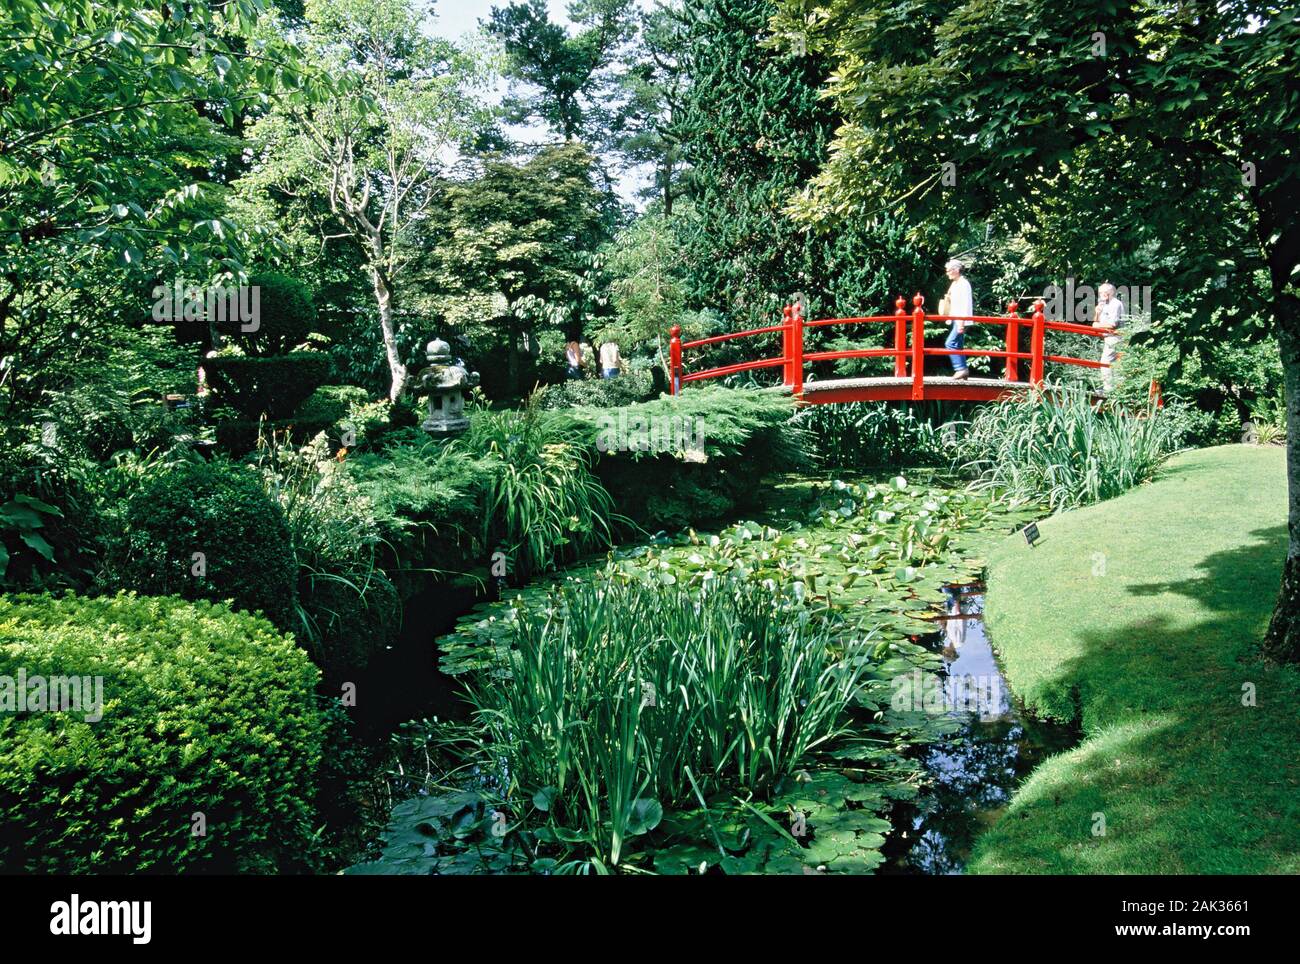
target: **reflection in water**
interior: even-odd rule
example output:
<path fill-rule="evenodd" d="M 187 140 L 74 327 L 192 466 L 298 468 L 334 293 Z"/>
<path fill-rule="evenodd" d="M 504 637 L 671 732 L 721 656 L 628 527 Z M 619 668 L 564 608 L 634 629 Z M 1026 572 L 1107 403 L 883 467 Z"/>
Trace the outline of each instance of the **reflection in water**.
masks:
<path fill-rule="evenodd" d="M 1076 745 L 1079 735 L 1072 727 L 1030 720 L 1014 702 L 997 664 L 982 625 L 983 595 L 948 588 L 947 613 L 932 643 L 943 654 L 944 711 L 962 723 L 961 729 L 946 740 L 926 747 L 922 756 L 931 784 L 917 802 L 898 806 L 891 817 L 896 827 L 907 827 L 906 837 L 895 831 L 885 848 L 888 859 L 882 873 L 961 874 L 975 837 L 995 821 L 1020 782 L 1046 757 Z"/>

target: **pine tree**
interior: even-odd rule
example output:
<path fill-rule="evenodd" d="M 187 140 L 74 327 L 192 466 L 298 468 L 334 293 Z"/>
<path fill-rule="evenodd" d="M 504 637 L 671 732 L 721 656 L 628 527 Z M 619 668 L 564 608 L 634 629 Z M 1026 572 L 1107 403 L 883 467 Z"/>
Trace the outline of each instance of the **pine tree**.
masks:
<path fill-rule="evenodd" d="M 821 235 L 794 222 L 784 211 L 791 198 L 819 169 L 839 120 L 831 106 L 817 95 L 826 64 L 795 46 L 776 45 L 767 27 L 777 5 L 769 0 L 686 0 L 678 15 L 681 26 L 680 68 L 688 79 L 672 132 L 691 171 L 689 186 L 691 209 L 680 226 L 687 252 L 688 291 L 693 307 L 718 309 L 728 316 L 729 327 L 774 323 L 784 303 L 801 296 L 808 313 L 858 314 L 891 312 L 894 295 L 912 289 L 935 272 L 905 241 L 903 227 L 882 218 Z"/>

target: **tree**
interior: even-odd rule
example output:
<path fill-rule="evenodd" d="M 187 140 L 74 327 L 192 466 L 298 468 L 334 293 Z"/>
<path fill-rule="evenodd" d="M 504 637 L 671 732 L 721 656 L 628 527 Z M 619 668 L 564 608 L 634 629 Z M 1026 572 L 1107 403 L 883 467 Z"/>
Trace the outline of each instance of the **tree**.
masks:
<path fill-rule="evenodd" d="M 609 247 L 605 266 L 612 277 L 611 294 L 617 317 L 619 341 L 629 345 L 638 345 L 664 336 L 681 317 L 686 305 L 685 285 L 681 276 L 681 245 L 668 218 L 656 212 L 650 212 L 642 215 L 620 233 Z"/>
<path fill-rule="evenodd" d="M 675 200 L 684 189 L 683 183 L 689 175 L 689 168 L 683 164 L 680 147 L 673 133 L 682 104 L 682 96 L 688 81 L 679 61 L 684 39 L 681 19 L 673 8 L 661 5 L 642 14 L 633 49 L 628 57 L 628 69 L 619 80 L 627 100 L 614 121 L 611 133 L 614 144 L 629 169 L 648 164 L 653 170 L 651 183 L 638 192 L 643 201 L 657 200 L 665 217 L 672 218 Z"/>
<path fill-rule="evenodd" d="M 609 238 L 614 216 L 609 197 L 593 184 L 594 159 L 579 143 L 543 147 L 534 157 L 518 164 L 499 158 L 486 160 L 481 177 L 447 185 L 438 221 L 439 240 L 428 253 L 435 310 L 454 330 L 466 336 L 484 362 L 485 382 L 497 375 L 505 358 L 505 390 L 514 394 L 522 388 L 521 354 L 536 343 L 536 334 L 540 328 L 579 328 L 578 307 L 591 299 L 583 284 L 592 266 L 590 256 Z"/>
<path fill-rule="evenodd" d="M 692 170 L 687 195 L 692 203 L 677 230 L 683 240 L 690 307 L 726 310 L 738 327 L 770 324 L 780 317 L 781 305 L 801 296 L 809 312 L 890 310 L 896 293 L 915 284 L 921 269 L 917 253 L 909 248 L 898 226 L 880 220 L 840 226 L 834 233 L 819 234 L 796 222 L 784 209 L 793 193 L 818 171 L 840 117 L 819 96 L 818 86 L 826 65 L 819 59 L 771 47 L 766 27 L 776 8 L 772 0 L 685 0 L 679 15 L 678 69 L 687 77 L 671 132 Z"/>
<path fill-rule="evenodd" d="M 220 159 L 239 151 L 232 129 L 245 112 L 270 99 L 324 89 L 328 82 L 304 70 L 291 47 L 258 31 L 265 8 L 259 0 L 167 7 L 136 0 L 110 0 L 92 5 L 61 0 L 8 0 L 0 17 L 0 390 L 7 408 L 32 402 L 59 371 L 65 371 L 97 343 L 97 325 L 118 320 L 145 305 L 144 294 L 164 272 L 180 272 L 199 284 L 242 272 L 241 230 L 224 213 L 225 190 L 210 174 Z"/>
<path fill-rule="evenodd" d="M 449 42 L 429 38 L 424 31 L 428 9 L 409 0 L 308 0 L 305 6 L 304 48 L 311 60 L 349 81 L 319 100 L 287 103 L 258 123 L 250 134 L 261 146 L 260 160 L 249 177 L 256 188 L 293 197 L 324 198 L 339 235 L 359 249 L 370 281 L 390 375 L 389 397 L 401 397 L 408 379 L 399 338 L 396 304 L 410 267 L 419 254 L 419 236 L 443 182 L 437 177 L 447 157 L 488 123 L 489 113 L 471 97 L 471 90 L 483 77 L 482 63 Z"/>
<path fill-rule="evenodd" d="M 1241 292 L 1204 286 L 1205 279 L 1264 271 L 1269 279 L 1264 308 L 1278 341 L 1286 383 L 1289 430 L 1289 549 L 1278 603 L 1264 643 L 1266 653 L 1279 660 L 1300 660 L 1300 237 L 1300 176 L 1294 132 L 1300 125 L 1300 80 L 1291 64 L 1300 36 L 1297 12 L 1261 2 L 1165 5 L 1148 2 L 1030 0 L 1020 4 L 921 2 L 900 7 L 880 0 L 782 0 L 777 29 L 832 58 L 830 91 L 848 122 L 837 135 L 832 155 L 795 209 L 808 221 L 852 217 L 884 207 L 938 228 L 956 211 L 985 216 L 1006 213 L 1059 189 L 1061 177 L 1098 164 L 1098 143 L 1154 161 L 1142 183 L 1143 217 L 1152 235 L 1175 244 L 1187 233 L 1204 235 L 1241 217 L 1254 238 L 1226 255 L 1218 245 L 1186 250 L 1167 282 L 1179 294 L 1203 291 L 1187 330 L 1219 331 L 1242 322 Z M 958 193 L 943 191 L 944 162 L 957 179 Z"/>
<path fill-rule="evenodd" d="M 618 61 L 617 55 L 634 30 L 633 0 L 574 0 L 568 7 L 569 18 L 577 28 L 574 34 L 550 20 L 545 0 L 531 0 L 493 8 L 486 27 L 503 44 L 508 60 L 506 72 L 517 85 L 509 102 L 513 121 L 538 118 L 567 141 L 582 138 L 599 145 L 615 111 L 609 105 L 618 88 L 614 68 Z M 518 83 L 536 90 L 520 92 Z"/>

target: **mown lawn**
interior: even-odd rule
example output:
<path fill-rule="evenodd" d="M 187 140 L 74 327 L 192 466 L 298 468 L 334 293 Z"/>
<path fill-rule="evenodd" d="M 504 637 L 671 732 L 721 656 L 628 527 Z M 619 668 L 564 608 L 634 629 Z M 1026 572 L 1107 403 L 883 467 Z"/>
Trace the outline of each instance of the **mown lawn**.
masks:
<path fill-rule="evenodd" d="M 1046 761 L 1026 782 L 1001 820 L 978 841 L 968 870 L 978 873 L 1300 873 L 1300 670 L 1263 664 L 1256 649 L 1271 612 L 1286 546 L 1285 453 L 1279 448 L 1227 446 L 1179 455 L 1152 482 L 1117 499 L 1041 522 L 1042 540 L 1031 550 L 1019 535 L 1005 540 L 989 559 L 987 613 L 991 637 L 1015 691 L 1039 714 L 1081 721 L 1085 737 L 1080 747 Z M 1253 686 L 1256 706 L 1243 706 L 1243 694 Z"/>

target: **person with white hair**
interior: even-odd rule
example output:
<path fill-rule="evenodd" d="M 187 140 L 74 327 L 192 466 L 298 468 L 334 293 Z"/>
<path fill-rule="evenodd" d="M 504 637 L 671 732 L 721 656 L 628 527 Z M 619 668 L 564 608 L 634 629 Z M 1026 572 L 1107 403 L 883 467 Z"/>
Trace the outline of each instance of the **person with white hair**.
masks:
<path fill-rule="evenodd" d="M 946 262 L 945 269 L 951 283 L 940 307 L 940 314 L 952 316 L 954 320 L 944 347 L 951 351 L 961 351 L 964 345 L 964 334 L 967 324 L 973 324 L 973 292 L 969 280 L 964 276 L 965 264 L 957 258 Z M 964 354 L 951 354 L 950 359 L 956 380 L 970 377 Z"/>
<path fill-rule="evenodd" d="M 1117 297 L 1116 286 L 1106 281 L 1098 291 L 1099 298 L 1095 309 L 1093 327 L 1109 332 L 1103 339 L 1103 347 L 1100 360 L 1106 367 L 1102 369 L 1103 391 L 1108 394 L 1112 391 L 1114 382 L 1113 367 L 1118 359 L 1118 347 L 1120 343 L 1119 330 L 1123 324 L 1125 315 L 1124 304 Z"/>

